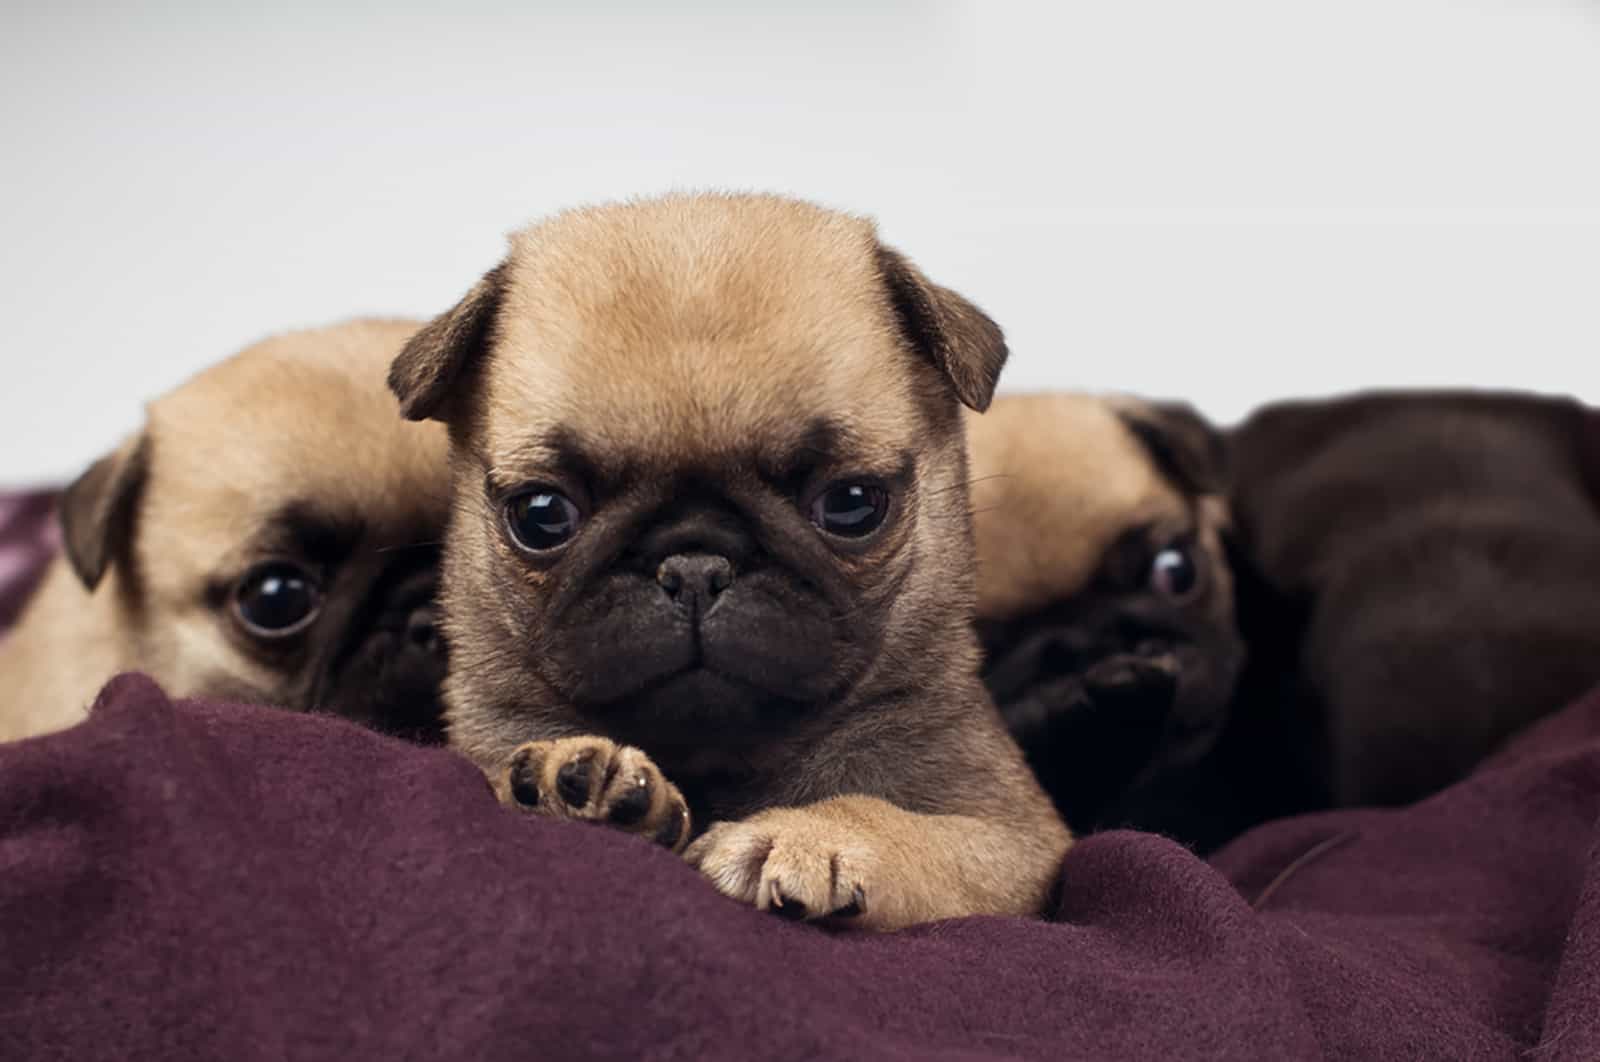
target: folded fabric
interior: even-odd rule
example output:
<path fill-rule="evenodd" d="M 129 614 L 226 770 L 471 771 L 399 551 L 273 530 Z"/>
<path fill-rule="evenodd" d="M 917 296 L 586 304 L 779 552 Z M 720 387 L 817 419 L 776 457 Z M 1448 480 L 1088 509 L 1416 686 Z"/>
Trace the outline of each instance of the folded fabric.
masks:
<path fill-rule="evenodd" d="M 47 563 L 59 546 L 59 526 L 55 519 L 56 491 L 41 490 L 32 492 L 0 492 L 0 638 L 8 626 L 14 623 L 27 599 L 43 575 Z"/>
<path fill-rule="evenodd" d="M 1600 884 L 1594 842 L 1600 803 L 1600 696 L 1571 708 L 1459 786 L 1408 811 L 1338 813 L 1268 825 L 1207 864 L 1161 837 L 1115 832 L 1083 840 L 1066 857 L 1054 921 L 972 918 L 886 935 L 833 932 L 784 922 L 723 899 L 671 854 L 597 827 L 532 819 L 497 807 L 481 775 L 448 751 L 407 746 L 337 720 L 222 704 L 172 702 L 146 677 L 121 676 L 106 689 L 89 721 L 71 731 L 0 747 L 0 1059 L 869 1058 L 873 1059 L 1132 1058 L 1508 1058 L 1538 1044 L 1541 1058 L 1600 1058 Z"/>

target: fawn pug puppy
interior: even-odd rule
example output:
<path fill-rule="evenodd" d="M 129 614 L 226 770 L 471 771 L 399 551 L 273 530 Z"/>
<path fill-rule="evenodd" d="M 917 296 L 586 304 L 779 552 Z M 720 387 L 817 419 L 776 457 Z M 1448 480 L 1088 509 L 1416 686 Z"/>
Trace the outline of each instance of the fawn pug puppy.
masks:
<path fill-rule="evenodd" d="M 1189 407 L 1081 394 L 1051 393 L 999 397 L 984 415 L 967 417 L 979 567 L 979 630 L 986 650 L 985 681 L 1034 769 L 1073 830 L 1135 825 L 1204 844 L 1221 824 L 1217 793 L 1195 793 L 1225 726 L 1246 654 L 1236 619 L 1219 438 Z"/>
<path fill-rule="evenodd" d="M 488 771 L 504 800 L 539 813 L 606 821 L 681 849 L 725 895 L 794 917 L 833 918 L 881 930 L 964 913 L 1032 913 L 1042 907 L 1070 837 L 1012 743 L 979 678 L 962 406 L 986 407 L 1007 352 L 999 329 L 975 307 L 879 243 L 871 223 L 792 200 L 762 196 L 686 195 L 566 212 L 513 236 L 509 257 L 407 344 L 390 375 L 406 416 L 446 421 L 453 441 L 455 496 L 441 599 L 452 661 L 445 687 L 450 741 Z"/>
<path fill-rule="evenodd" d="M 403 423 L 384 384 L 386 368 L 417 322 L 365 320 L 270 338 L 205 371 L 149 406 L 145 428 L 86 471 L 60 498 L 64 548 L 0 650 L 0 740 L 62 729 L 82 719 L 100 685 L 120 670 L 145 670 L 173 692 L 335 713 L 409 738 L 438 740 L 443 651 L 431 619 L 448 493 L 447 439 L 439 426 Z"/>

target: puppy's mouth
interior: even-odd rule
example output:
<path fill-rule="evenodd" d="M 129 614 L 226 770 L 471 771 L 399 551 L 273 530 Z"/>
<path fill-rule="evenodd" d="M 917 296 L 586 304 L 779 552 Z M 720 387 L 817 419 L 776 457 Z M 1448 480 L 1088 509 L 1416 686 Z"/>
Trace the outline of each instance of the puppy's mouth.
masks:
<path fill-rule="evenodd" d="M 986 657 L 983 677 L 1004 719 L 1065 816 L 1078 829 L 1093 828 L 1102 809 L 1155 774 L 1195 762 L 1214 746 L 1226 722 L 1243 655 L 1238 638 L 1210 630 L 1189 631 L 1110 616 L 1045 619 L 1037 616 L 1015 625 L 979 624 Z"/>
<path fill-rule="evenodd" d="M 725 720 L 737 714 L 787 712 L 826 696 L 833 682 L 833 625 L 822 603 L 779 572 L 766 569 L 738 574 L 721 558 L 703 554 L 669 556 L 650 576 L 615 570 L 601 579 L 595 590 L 550 637 L 564 692 L 579 706 L 598 711 Z"/>

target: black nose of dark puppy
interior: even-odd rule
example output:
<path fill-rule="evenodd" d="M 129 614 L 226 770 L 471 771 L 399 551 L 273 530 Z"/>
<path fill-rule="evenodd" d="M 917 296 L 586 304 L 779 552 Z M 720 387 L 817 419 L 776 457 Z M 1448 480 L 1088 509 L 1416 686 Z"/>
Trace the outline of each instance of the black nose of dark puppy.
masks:
<path fill-rule="evenodd" d="M 704 615 L 711 607 L 718 596 L 732 584 L 734 577 L 733 564 L 721 555 L 701 553 L 672 554 L 660 563 L 656 573 L 657 582 L 679 609 L 691 615 Z"/>

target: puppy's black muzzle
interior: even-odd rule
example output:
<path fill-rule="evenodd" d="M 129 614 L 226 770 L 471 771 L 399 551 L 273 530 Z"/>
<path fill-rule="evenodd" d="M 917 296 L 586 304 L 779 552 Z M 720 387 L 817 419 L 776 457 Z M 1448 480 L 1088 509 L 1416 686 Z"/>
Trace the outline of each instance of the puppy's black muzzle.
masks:
<path fill-rule="evenodd" d="M 735 573 L 732 562 L 726 556 L 704 553 L 679 553 L 666 557 L 657 568 L 656 577 L 657 583 L 679 611 L 694 621 L 700 620 L 710 612 L 724 591 L 732 585 Z"/>
<path fill-rule="evenodd" d="M 1204 754 L 1226 721 L 1226 696 L 1211 696 L 1206 651 L 1181 627 L 1090 602 L 1086 607 L 1048 610 L 1010 623 L 978 623 L 986 658 L 983 678 L 1008 726 L 1063 815 L 1074 829 L 1083 831 L 1118 822 L 1120 805 L 1132 790 L 1154 774 Z"/>
<path fill-rule="evenodd" d="M 447 666 L 447 648 L 437 621 L 438 555 L 432 548 L 384 558 L 384 562 L 362 604 L 344 618 L 345 636 L 340 649 L 321 667 L 313 703 L 316 710 L 337 714 L 392 735 L 429 744 L 443 741 L 441 689 Z"/>

